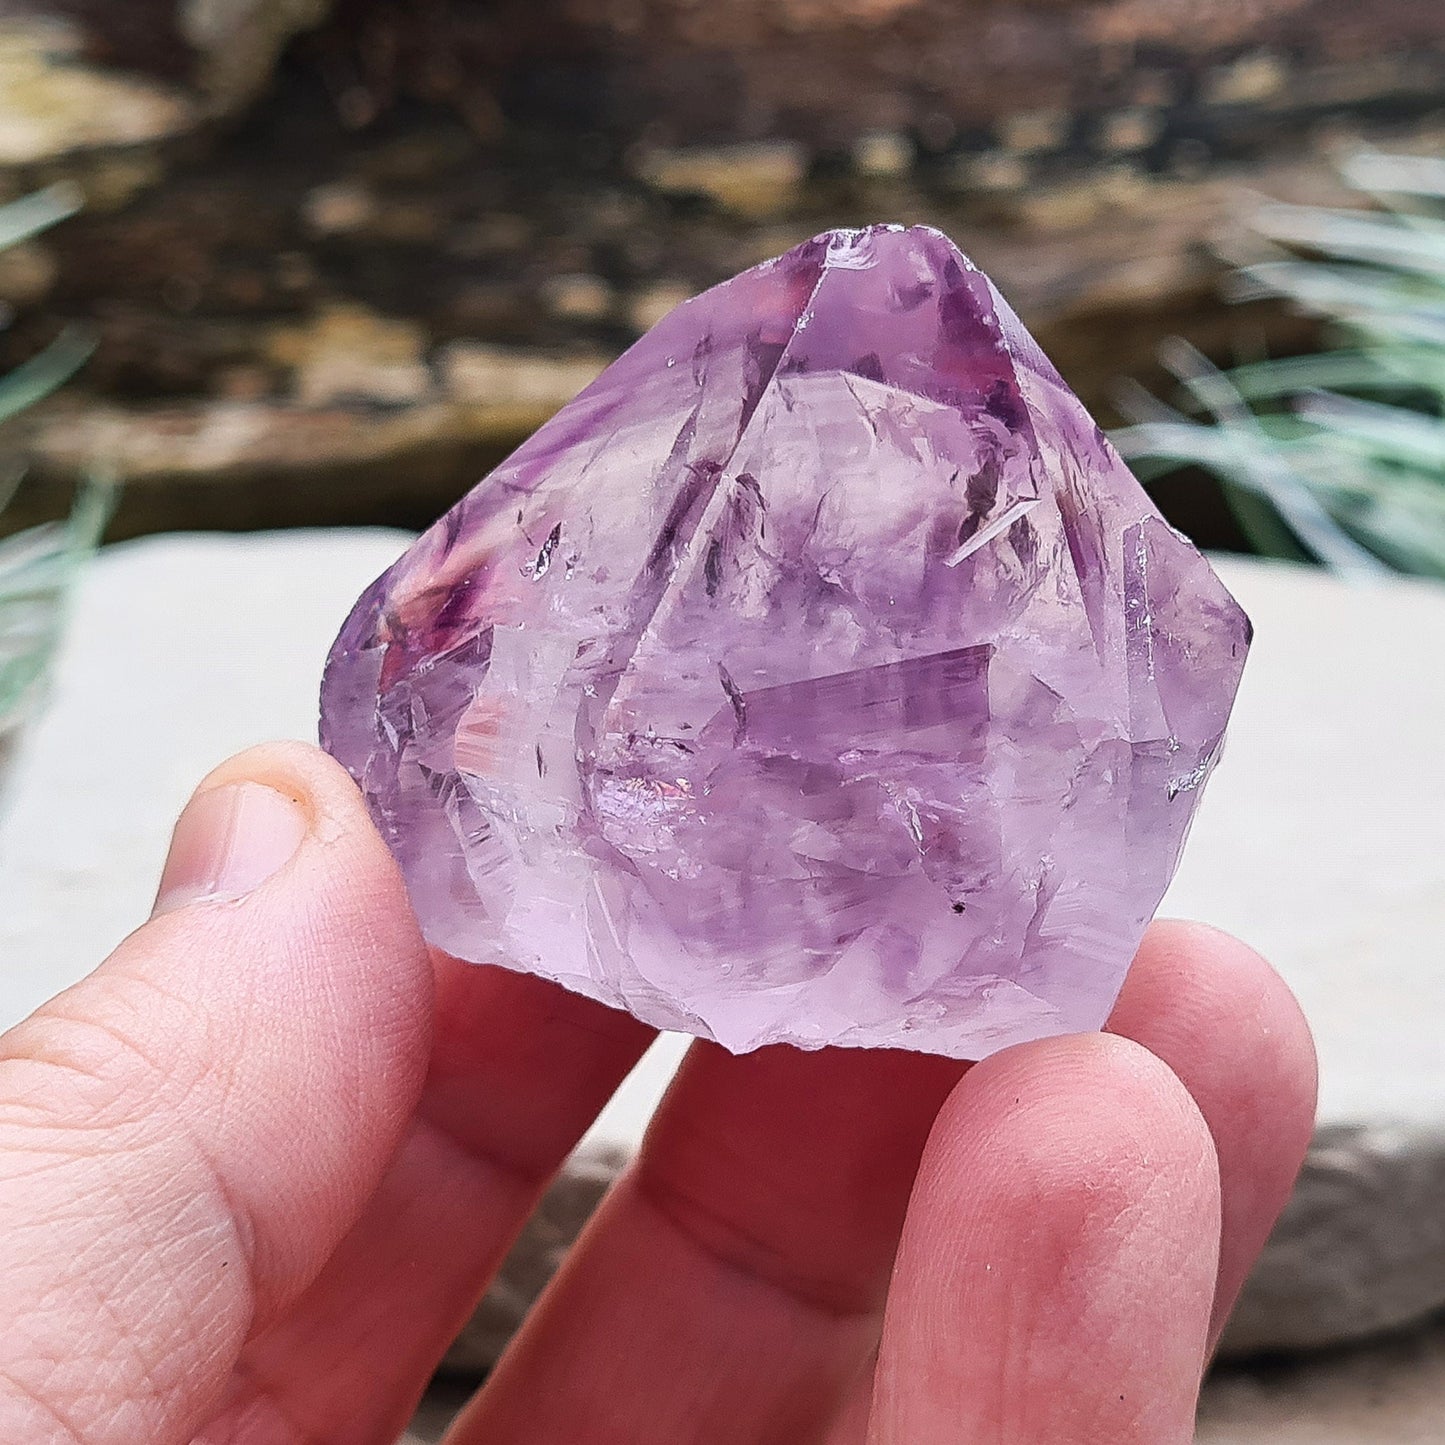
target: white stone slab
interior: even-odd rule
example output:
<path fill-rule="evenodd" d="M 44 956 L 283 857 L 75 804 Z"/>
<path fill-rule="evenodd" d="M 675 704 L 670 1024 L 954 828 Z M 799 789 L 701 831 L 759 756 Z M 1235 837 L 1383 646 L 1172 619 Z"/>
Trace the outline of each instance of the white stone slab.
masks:
<path fill-rule="evenodd" d="M 1322 1048 L 1322 1118 L 1363 1123 L 1385 1116 L 1445 1121 L 1445 792 L 1445 589 L 1422 582 L 1353 589 L 1306 569 L 1225 559 L 1220 568 L 1259 628 L 1224 762 L 1213 781 L 1165 910 L 1210 919 L 1256 943 L 1282 968 L 1304 1002 Z M 353 596 L 404 546 L 405 534 L 379 530 L 240 535 L 177 535 L 124 544 L 102 554 L 81 590 L 50 707 L 25 748 L 0 835 L 0 1025 L 13 1020 L 81 974 L 144 916 L 175 814 L 198 776 L 230 752 L 268 736 L 313 737 L 316 683 L 325 652 Z"/>
<path fill-rule="evenodd" d="M 7 1026 L 87 971 L 147 915 L 176 815 L 200 776 L 235 750 L 272 737 L 315 737 L 318 670 L 349 603 L 407 542 L 401 532 L 298 532 L 267 535 L 181 535 L 142 540 L 104 550 L 81 584 L 49 704 L 25 742 L 0 818 L 0 1026 Z"/>
<path fill-rule="evenodd" d="M 1437 1153 L 1445 1103 L 1445 767 L 1440 744 L 1445 698 L 1445 588 L 1403 581 L 1354 590 L 1306 569 L 1226 558 L 1219 567 L 1259 629 L 1225 760 L 1212 784 L 1166 910 L 1212 920 L 1254 942 L 1277 963 L 1300 995 L 1317 1034 L 1322 1060 L 1322 1121 L 1366 1125 L 1365 1141 L 1388 1125 L 1391 1147 L 1356 1160 L 1361 1188 L 1339 1188 L 1340 1134 L 1315 1173 L 1327 1193 L 1298 1210 L 1298 1229 L 1316 1229 L 1322 1208 L 1331 1234 L 1290 1239 L 1291 1258 L 1319 1260 L 1361 1239 L 1363 1253 L 1342 1262 L 1336 1298 L 1300 1296 L 1298 1268 L 1272 1294 L 1334 1338 L 1352 1317 L 1371 1327 L 1392 1310 L 1359 1311 L 1359 1280 L 1379 1277 L 1382 1306 L 1391 1272 L 1412 1302 L 1445 1290 L 1445 1262 L 1418 1258 L 1398 1240 L 1421 1235 L 1388 1218 L 1390 1198 L 1420 1202 L 1422 1156 L 1411 1154 L 1412 1130 Z M 316 686 L 324 654 L 352 599 L 405 545 L 403 533 L 336 531 L 161 537 L 107 549 L 83 583 L 49 707 L 27 741 L 0 825 L 0 1028 L 83 974 L 146 915 L 174 817 L 197 778 L 231 752 L 267 737 L 313 737 Z M 665 1039 L 600 1121 L 593 1141 L 635 1142 L 684 1044 Z M 1289 1340 L 1278 1319 L 1255 1313 L 1249 1338 Z M 1392 1158 L 1408 1173 L 1409 1189 L 1392 1190 Z"/>
<path fill-rule="evenodd" d="M 1336 1124 L 1396 1119 L 1445 1124 L 1445 587 L 1421 581 L 1352 588 L 1314 570 L 1230 559 L 1219 564 L 1226 581 L 1255 620 L 1256 636 L 1223 761 L 1213 779 L 1163 911 L 1210 920 L 1246 939 L 1269 956 L 1295 989 L 1315 1032 L 1321 1058 L 1321 1118 Z"/>

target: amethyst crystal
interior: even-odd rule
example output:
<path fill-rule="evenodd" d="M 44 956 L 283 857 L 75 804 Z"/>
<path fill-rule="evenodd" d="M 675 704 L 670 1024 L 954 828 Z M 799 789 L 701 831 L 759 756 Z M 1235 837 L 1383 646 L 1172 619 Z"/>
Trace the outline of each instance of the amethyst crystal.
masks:
<path fill-rule="evenodd" d="M 898 1046 L 972 1059 L 1019 1040 L 1100 1026 L 1170 876 L 1221 739 L 1248 645 L 1249 623 L 1195 548 L 1169 528 L 989 281 L 936 230 L 877 227 L 825 234 L 680 306 L 440 521 L 358 601 L 331 654 L 322 693 L 323 743 L 351 770 L 402 867 L 427 937 L 456 956 L 534 972 L 656 1023 L 746 1050 L 764 1044 Z"/>

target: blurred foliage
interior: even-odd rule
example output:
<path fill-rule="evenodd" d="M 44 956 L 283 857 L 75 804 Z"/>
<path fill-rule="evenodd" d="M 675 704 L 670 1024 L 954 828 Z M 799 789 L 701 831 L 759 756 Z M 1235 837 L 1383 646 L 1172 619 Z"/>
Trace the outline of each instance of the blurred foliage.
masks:
<path fill-rule="evenodd" d="M 1327 347 L 1317 354 L 1255 361 L 1221 371 L 1182 341 L 1169 344 L 1161 358 L 1182 385 L 1178 409 L 1132 387 L 1120 401 L 1134 424 L 1114 434 L 1114 441 L 1146 483 L 1183 466 L 1203 467 L 1219 476 L 1249 540 L 1262 554 L 1314 560 L 1343 573 L 1395 571 L 1445 579 L 1445 159 L 1363 152 L 1344 162 L 1344 177 L 1370 204 L 1355 211 L 1267 203 L 1252 218 L 1253 229 L 1270 250 L 1266 259 L 1237 268 L 1228 284 L 1230 299 L 1281 298 L 1326 323 Z"/>
<path fill-rule="evenodd" d="M 96 547 L 111 511 L 113 487 L 97 478 L 83 487 L 68 518 L 29 528 L 0 540 L 0 752 L 9 729 L 16 725 L 59 640 L 64 618 L 64 604 L 77 569 Z M 66 330 L 37 355 L 0 378 L 0 425 L 53 392 L 81 367 L 91 352 L 91 342 L 77 330 Z M 0 251 L 28 240 L 78 210 L 79 196 L 72 186 L 57 185 L 0 207 Z M 0 512 L 23 481 L 21 472 L 0 478 Z"/>

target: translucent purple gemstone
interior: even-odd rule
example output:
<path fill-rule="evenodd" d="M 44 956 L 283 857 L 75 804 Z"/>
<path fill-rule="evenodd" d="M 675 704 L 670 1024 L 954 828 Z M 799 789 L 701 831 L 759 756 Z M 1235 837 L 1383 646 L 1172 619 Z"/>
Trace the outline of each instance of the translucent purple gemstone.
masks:
<path fill-rule="evenodd" d="M 770 1043 L 904 1047 L 972 1059 L 1021 1040 L 1100 1026 L 1174 868 L 1204 780 L 1216 758 L 1248 645 L 1250 624 L 1196 549 L 1169 528 L 989 281 L 936 230 L 877 227 L 825 234 L 679 307 L 441 520 L 362 596 L 331 653 L 322 693 L 322 741 L 350 769 L 403 869 L 428 939 L 457 956 L 537 973 L 659 1025 L 713 1038 L 737 1052 Z"/>

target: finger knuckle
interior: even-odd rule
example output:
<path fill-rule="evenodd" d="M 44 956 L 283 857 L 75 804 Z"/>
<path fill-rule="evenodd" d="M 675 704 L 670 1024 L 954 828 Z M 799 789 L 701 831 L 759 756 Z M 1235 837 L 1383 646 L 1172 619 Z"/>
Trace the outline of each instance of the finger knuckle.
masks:
<path fill-rule="evenodd" d="M 118 984 L 97 984 L 60 997 L 0 1039 L 0 1117 L 58 1128 L 108 1128 L 139 1123 L 193 1092 L 207 1073 L 205 1042 L 210 1026 L 184 1001 L 135 979 Z"/>

